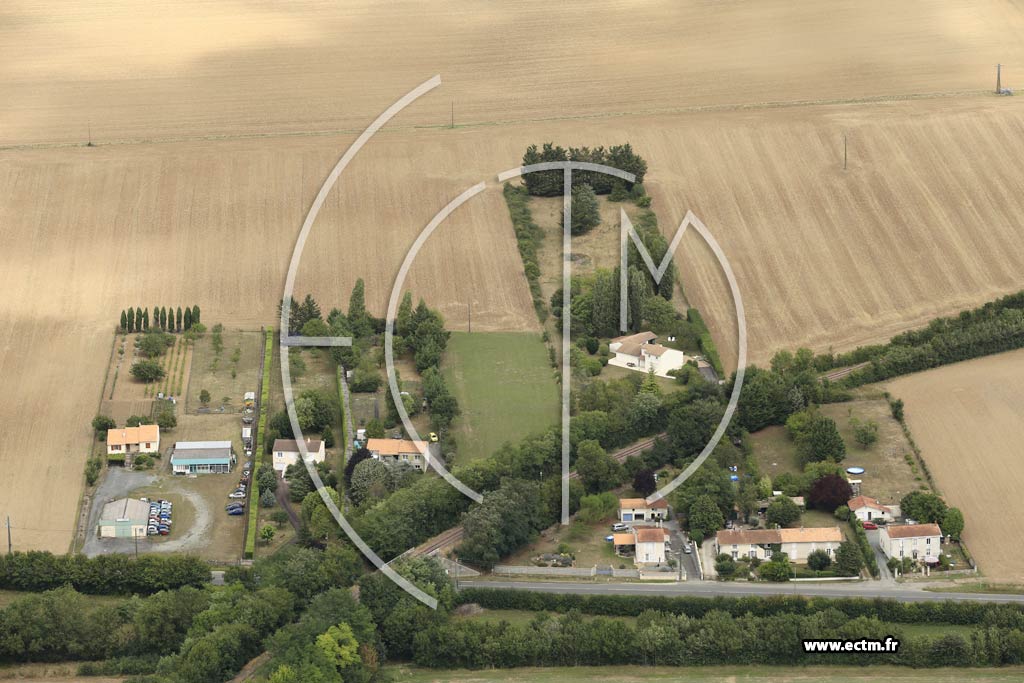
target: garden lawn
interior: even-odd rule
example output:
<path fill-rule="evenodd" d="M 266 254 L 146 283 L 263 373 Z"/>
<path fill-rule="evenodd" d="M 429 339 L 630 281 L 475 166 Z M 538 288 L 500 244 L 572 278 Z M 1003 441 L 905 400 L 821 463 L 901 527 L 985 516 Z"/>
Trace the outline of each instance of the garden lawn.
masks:
<path fill-rule="evenodd" d="M 453 332 L 442 365 L 445 377 L 460 406 L 461 414 L 454 423 L 458 444 L 458 462 L 467 462 L 490 455 L 505 442 L 514 442 L 531 433 L 537 432 L 556 424 L 559 418 L 559 394 L 549 362 L 545 345 L 540 335 L 531 333 L 465 333 Z"/>

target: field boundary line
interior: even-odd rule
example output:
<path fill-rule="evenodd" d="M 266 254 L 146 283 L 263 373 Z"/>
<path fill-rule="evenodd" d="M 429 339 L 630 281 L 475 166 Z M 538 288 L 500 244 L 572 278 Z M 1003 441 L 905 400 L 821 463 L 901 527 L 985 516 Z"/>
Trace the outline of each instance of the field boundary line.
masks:
<path fill-rule="evenodd" d="M 700 105 L 585 114 L 476 121 L 456 124 L 455 128 L 499 127 L 524 124 L 579 120 L 594 120 L 641 116 L 676 115 L 696 113 L 725 112 L 846 105 L 864 105 L 880 103 L 983 96 L 991 93 L 989 89 L 945 91 L 868 96 L 857 98 L 838 98 L 814 100 L 789 100 Z M 363 132 L 364 128 L 340 128 L 305 131 L 281 131 L 142 138 L 128 138 L 99 141 L 93 140 L 91 145 L 83 142 L 37 142 L 0 145 L 0 151 L 38 150 L 113 146 L 170 144 L 186 142 L 208 142 L 303 137 L 322 137 L 356 135 Z M 390 134 L 420 130 L 452 130 L 450 123 L 395 126 L 377 132 Z"/>

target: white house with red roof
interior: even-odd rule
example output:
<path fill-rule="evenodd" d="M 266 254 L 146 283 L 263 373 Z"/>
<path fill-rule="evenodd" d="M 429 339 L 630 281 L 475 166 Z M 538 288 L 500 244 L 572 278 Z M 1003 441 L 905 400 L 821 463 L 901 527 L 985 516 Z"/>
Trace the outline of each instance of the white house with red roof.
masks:
<path fill-rule="evenodd" d="M 653 522 L 663 520 L 668 517 L 669 509 L 666 499 L 662 498 L 650 503 L 643 498 L 626 498 L 619 500 L 619 521 L 624 522 Z"/>
<path fill-rule="evenodd" d="M 617 553 L 633 553 L 635 566 L 653 566 L 665 564 L 667 560 L 666 547 L 666 542 L 669 538 L 669 533 L 664 527 L 642 527 L 630 529 L 629 531 L 613 534 L 613 544 Z"/>
<path fill-rule="evenodd" d="M 880 547 L 886 557 L 901 559 L 907 557 L 917 560 L 928 561 L 927 557 L 936 562 L 941 552 L 942 531 L 936 523 L 926 524 L 911 524 L 891 525 L 880 527 L 879 538 Z"/>
<path fill-rule="evenodd" d="M 858 520 L 863 521 L 880 521 L 888 523 L 894 520 L 898 515 L 896 510 L 891 506 L 887 506 L 880 503 L 877 499 L 873 499 L 863 495 L 852 498 L 848 501 L 847 505 L 851 513 L 855 515 Z"/>

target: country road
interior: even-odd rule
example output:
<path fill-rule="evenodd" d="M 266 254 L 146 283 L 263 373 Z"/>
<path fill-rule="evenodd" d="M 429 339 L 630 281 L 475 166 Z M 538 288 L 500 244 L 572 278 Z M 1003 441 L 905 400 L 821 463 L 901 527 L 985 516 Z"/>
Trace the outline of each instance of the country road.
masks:
<path fill-rule="evenodd" d="M 724 596 L 746 597 L 753 596 L 766 597 L 774 595 L 801 595 L 807 597 L 857 598 L 887 598 L 906 602 L 959 600 L 1004 603 L 1024 603 L 1024 595 L 1009 594 L 953 593 L 929 592 L 917 587 L 897 586 L 893 588 L 883 588 L 865 583 L 853 583 L 829 585 L 816 585 L 789 583 L 779 584 L 762 584 L 703 582 L 646 584 L 642 583 L 609 583 L 461 580 L 459 584 L 460 588 L 516 589 L 529 591 L 605 595 L 653 595 L 666 597 L 679 596 L 712 597 Z"/>

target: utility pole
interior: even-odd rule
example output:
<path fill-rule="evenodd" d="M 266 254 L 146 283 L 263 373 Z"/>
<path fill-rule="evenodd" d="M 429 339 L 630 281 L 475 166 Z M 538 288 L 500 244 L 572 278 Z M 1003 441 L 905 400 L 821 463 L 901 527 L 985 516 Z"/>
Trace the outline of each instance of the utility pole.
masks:
<path fill-rule="evenodd" d="M 8 552 L 9 556 L 13 552 L 12 547 L 12 543 L 11 526 L 9 514 L 6 518 L 6 522 L 8 542 Z"/>
<path fill-rule="evenodd" d="M 997 74 L 995 94 L 1002 94 L 1001 81 L 1001 64 L 997 64 Z"/>
<path fill-rule="evenodd" d="M 844 132 L 843 137 L 844 151 L 843 170 L 846 171 L 847 169 L 847 162 L 848 158 L 847 147 L 847 136 Z"/>
<path fill-rule="evenodd" d="M 470 301 L 467 305 L 468 309 L 468 332 L 471 333 L 472 331 L 472 305 Z"/>
<path fill-rule="evenodd" d="M 135 559 L 138 560 L 138 538 L 139 534 L 137 529 L 133 528 L 133 534 L 135 549 Z"/>
<path fill-rule="evenodd" d="M 451 121 L 450 125 L 451 129 L 455 129 L 454 120 L 454 100 L 452 100 L 451 103 Z"/>

